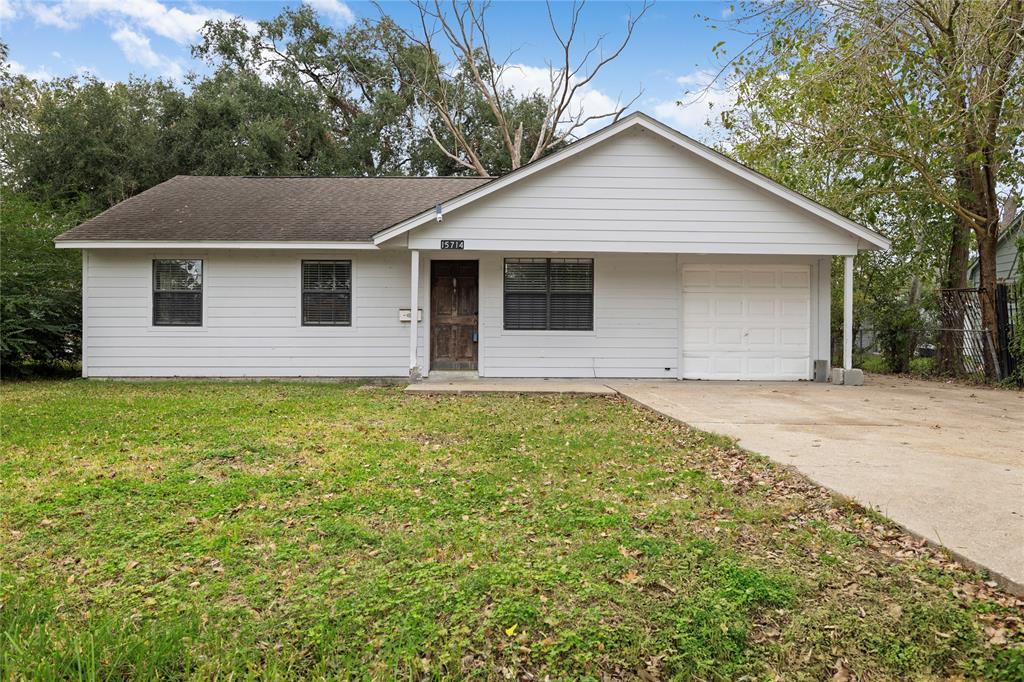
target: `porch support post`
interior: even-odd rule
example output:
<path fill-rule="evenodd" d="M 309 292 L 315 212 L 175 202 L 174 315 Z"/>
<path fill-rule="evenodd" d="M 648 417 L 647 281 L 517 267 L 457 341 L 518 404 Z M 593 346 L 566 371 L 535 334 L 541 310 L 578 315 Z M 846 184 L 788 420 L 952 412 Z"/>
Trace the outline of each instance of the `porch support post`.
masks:
<path fill-rule="evenodd" d="M 844 263 L 843 329 L 843 370 L 852 370 L 853 320 L 853 274 L 854 256 L 844 256 Z"/>
<path fill-rule="evenodd" d="M 409 370 L 410 378 L 415 380 L 419 377 L 418 354 L 418 314 L 419 304 L 418 300 L 420 259 L 418 250 L 411 250 L 410 285 L 410 315 L 409 362 Z"/>

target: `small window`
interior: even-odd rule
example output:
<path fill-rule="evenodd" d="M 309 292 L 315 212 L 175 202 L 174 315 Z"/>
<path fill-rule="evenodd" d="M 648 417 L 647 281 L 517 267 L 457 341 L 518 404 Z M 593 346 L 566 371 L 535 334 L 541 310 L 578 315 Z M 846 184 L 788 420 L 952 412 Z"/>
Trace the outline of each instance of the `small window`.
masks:
<path fill-rule="evenodd" d="M 511 258 L 504 261 L 504 329 L 509 330 L 593 330 L 593 259 L 549 258 Z"/>
<path fill-rule="evenodd" d="M 302 261 L 302 325 L 307 326 L 350 326 L 352 322 L 351 301 L 351 289 L 352 265 L 350 260 L 342 261 Z"/>
<path fill-rule="evenodd" d="M 202 260 L 175 259 L 177 260 L 153 260 L 153 326 L 202 326 L 203 310 Z"/>

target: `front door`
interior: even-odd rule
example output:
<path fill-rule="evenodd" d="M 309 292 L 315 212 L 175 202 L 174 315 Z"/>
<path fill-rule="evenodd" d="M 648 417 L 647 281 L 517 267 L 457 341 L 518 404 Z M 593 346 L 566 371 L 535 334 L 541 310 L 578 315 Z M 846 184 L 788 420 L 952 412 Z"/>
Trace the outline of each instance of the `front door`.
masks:
<path fill-rule="evenodd" d="M 478 261 L 466 261 L 436 260 L 431 262 L 431 307 L 430 334 L 431 370 L 476 370 L 478 357 Z"/>

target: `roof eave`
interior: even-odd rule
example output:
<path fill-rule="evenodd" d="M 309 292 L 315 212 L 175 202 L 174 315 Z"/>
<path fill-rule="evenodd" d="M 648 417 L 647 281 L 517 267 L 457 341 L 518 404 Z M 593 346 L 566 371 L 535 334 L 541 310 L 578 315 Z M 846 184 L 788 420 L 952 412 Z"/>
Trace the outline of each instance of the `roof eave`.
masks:
<path fill-rule="evenodd" d="M 353 242 L 315 241 L 230 240 L 134 240 L 112 239 L 108 240 L 94 239 L 54 239 L 54 246 L 59 249 L 232 249 L 307 250 L 379 250 L 378 246 L 368 241 Z"/>

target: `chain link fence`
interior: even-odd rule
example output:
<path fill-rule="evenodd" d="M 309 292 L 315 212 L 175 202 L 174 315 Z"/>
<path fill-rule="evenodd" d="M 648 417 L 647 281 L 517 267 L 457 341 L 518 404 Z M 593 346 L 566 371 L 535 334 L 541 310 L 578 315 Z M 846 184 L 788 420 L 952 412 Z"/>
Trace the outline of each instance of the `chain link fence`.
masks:
<path fill-rule="evenodd" d="M 914 338 L 911 358 L 931 358 L 932 371 L 939 374 L 983 381 L 993 376 L 1002 379 L 1016 375 L 1017 359 L 1011 351 L 1012 343 L 1018 333 L 1024 333 L 1016 328 L 1021 303 L 1014 288 L 1000 283 L 993 294 L 996 299 L 998 344 L 994 343 L 991 331 L 984 328 L 982 321 L 982 307 L 987 301 L 988 294 L 984 288 L 940 290 L 940 306 L 935 325 L 928 328 L 904 331 Z M 863 362 L 866 357 L 883 359 L 884 353 L 880 342 L 881 332 L 873 327 L 863 327 L 855 331 L 853 340 L 854 354 Z"/>

